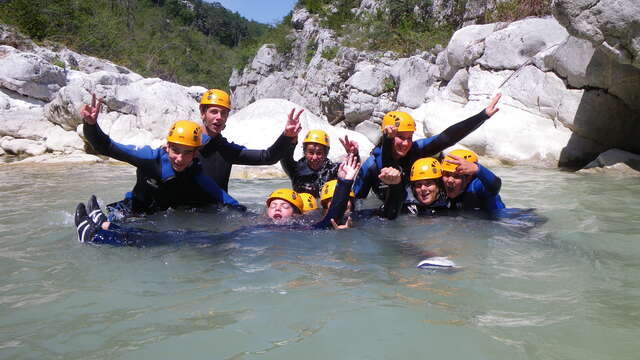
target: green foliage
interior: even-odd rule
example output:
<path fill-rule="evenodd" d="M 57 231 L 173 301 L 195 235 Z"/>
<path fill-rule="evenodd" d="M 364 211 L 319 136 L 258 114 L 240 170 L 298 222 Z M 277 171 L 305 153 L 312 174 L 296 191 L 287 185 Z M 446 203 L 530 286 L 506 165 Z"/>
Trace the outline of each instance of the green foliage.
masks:
<path fill-rule="evenodd" d="M 339 49 L 338 47 L 334 46 L 332 47 L 327 47 L 323 49 L 321 56 L 325 59 L 329 60 L 329 61 L 334 59 L 336 56 Z"/>
<path fill-rule="evenodd" d="M 325 4 L 325 1 L 319 0 L 300 0 L 302 1 L 298 1 L 298 7 L 302 7 L 306 8 L 309 12 L 314 14 L 318 14 L 322 12 Z"/>
<path fill-rule="evenodd" d="M 318 46 L 317 42 L 312 42 L 314 43 L 308 44 L 306 51 L 306 56 L 305 58 L 306 64 L 309 64 L 312 59 L 316 53 L 317 51 Z"/>
<path fill-rule="evenodd" d="M 59 58 L 57 57 L 53 60 L 52 64 L 61 68 L 65 69 L 66 68 L 66 64 Z"/>
<path fill-rule="evenodd" d="M 356 18 L 352 10 L 360 5 L 360 0 L 300 0 L 297 6 L 304 6 L 312 13 L 318 14 L 321 20 L 321 25 L 335 31 L 338 37 L 343 37 L 344 45 L 366 50 L 390 50 L 403 55 L 410 55 L 418 49 L 428 49 L 438 44 L 447 45 L 456 25 L 437 26 L 428 17 L 432 4 L 431 0 L 389 0 L 385 1 L 386 11 L 380 11 L 369 16 L 363 16 Z M 456 8 L 464 8 L 467 0 L 454 0 Z"/>
<path fill-rule="evenodd" d="M 254 54 L 259 45 L 256 41 L 267 37 L 268 33 L 274 32 L 283 33 L 288 30 L 248 21 L 236 13 L 230 12 L 217 3 L 209 3 L 202 0 L 188 0 L 193 6 L 193 11 L 181 0 L 9 0 L 0 2 L 0 21 L 16 26 L 20 31 L 37 41 L 53 41 L 61 43 L 79 52 L 111 60 L 147 77 L 157 77 L 186 85 L 225 88 L 232 69 Z M 284 36 L 280 36 L 281 42 L 280 47 L 284 47 Z"/>
<path fill-rule="evenodd" d="M 511 22 L 531 16 L 543 16 L 551 14 L 551 0 L 512 0 L 507 2 L 501 2 L 496 4 L 496 9 L 492 12 L 487 12 L 485 15 L 485 22 Z"/>
<path fill-rule="evenodd" d="M 394 78 L 389 76 L 385 78 L 383 83 L 384 87 L 383 92 L 388 93 L 386 92 L 391 92 L 395 91 L 396 87 L 396 84 Z"/>

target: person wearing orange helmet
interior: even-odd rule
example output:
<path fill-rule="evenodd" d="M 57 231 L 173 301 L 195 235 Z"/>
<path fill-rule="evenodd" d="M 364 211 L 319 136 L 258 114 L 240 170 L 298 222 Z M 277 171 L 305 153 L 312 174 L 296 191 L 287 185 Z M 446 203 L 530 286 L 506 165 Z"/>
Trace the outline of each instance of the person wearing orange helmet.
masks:
<path fill-rule="evenodd" d="M 290 148 L 294 148 L 300 128 L 299 119 L 303 109 L 296 113 L 294 108 L 290 113 L 284 131 L 276 140 L 272 146 L 264 150 L 253 150 L 229 141 L 221 134 L 225 127 L 231 110 L 230 96 L 225 91 L 218 89 L 210 89 L 202 95 L 199 107 L 201 119 L 204 125 L 203 146 L 199 154 L 204 173 L 211 178 L 224 190 L 228 192 L 228 184 L 232 165 L 272 165 L 276 163 L 286 155 Z"/>
<path fill-rule="evenodd" d="M 413 141 L 413 136 L 416 130 L 415 120 L 408 113 L 401 111 L 392 111 L 386 114 L 383 118 L 381 129 L 384 134 L 382 144 L 373 149 L 370 156 L 364 163 L 354 186 L 354 190 L 357 198 L 366 198 L 372 188 L 378 198 L 384 201 L 390 180 L 388 172 L 393 168 L 398 170 L 404 175 L 402 180 L 405 185 L 409 183 L 407 177 L 412 164 L 419 158 L 433 156 L 461 140 L 480 126 L 499 110 L 496 105 L 500 98 L 500 93 L 491 100 L 489 105 L 481 112 L 465 120 L 451 126 L 438 135 Z"/>
<path fill-rule="evenodd" d="M 490 170 L 478 163 L 478 155 L 469 150 L 458 149 L 449 152 L 442 162 L 442 177 L 445 191 L 450 202 L 449 207 L 453 209 L 494 211 L 506 208 L 499 194 L 501 186 L 501 179 L 491 172 Z"/>
<path fill-rule="evenodd" d="M 94 93 L 91 105 L 83 105 L 80 115 L 84 122 L 83 129 L 84 136 L 96 152 L 130 164 L 137 167 L 137 181 L 132 191 L 127 193 L 124 200 L 108 205 L 112 218 L 121 219 L 131 216 L 151 213 L 182 205 L 197 206 L 204 206 L 212 204 L 220 204 L 239 206 L 238 202 L 230 196 L 213 181 L 204 175 L 196 158 L 198 150 L 202 143 L 202 130 L 200 125 L 191 121 L 183 120 L 175 122 L 168 132 L 166 144 L 160 148 L 142 147 L 120 144 L 113 141 L 101 130 L 97 122 L 102 103 L 97 101 Z"/>
<path fill-rule="evenodd" d="M 326 182 L 337 178 L 337 172 L 340 164 L 332 162 L 328 157 L 330 146 L 330 140 L 329 136 L 325 131 L 317 129 L 309 130 L 304 138 L 303 143 L 303 157 L 296 161 L 293 159 L 294 147 L 291 147 L 287 153 L 280 162 L 284 171 L 288 175 L 291 180 L 293 189 L 299 192 L 304 192 L 309 193 L 319 198 L 320 193 L 320 189 Z M 348 154 L 352 153 L 358 156 L 358 146 L 356 142 L 349 140 L 348 135 L 343 139 L 339 139 Z"/>

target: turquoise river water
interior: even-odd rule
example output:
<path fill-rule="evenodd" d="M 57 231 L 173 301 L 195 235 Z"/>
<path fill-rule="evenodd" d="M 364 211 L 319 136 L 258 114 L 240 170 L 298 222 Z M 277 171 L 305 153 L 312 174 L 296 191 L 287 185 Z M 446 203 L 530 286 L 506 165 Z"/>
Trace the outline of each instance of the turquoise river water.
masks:
<path fill-rule="evenodd" d="M 78 244 L 73 225 L 74 206 L 95 193 L 103 204 L 120 199 L 135 181 L 132 167 L 100 164 L 47 166 L 0 165 L 0 358 L 8 359 L 454 359 L 639 359 L 640 347 L 640 178 L 572 173 L 527 167 L 495 168 L 503 180 L 502 198 L 509 207 L 533 207 L 549 221 L 528 231 L 508 223 L 459 217 L 443 218 L 402 218 L 396 221 L 370 220 L 345 231 L 233 231 L 256 221 L 234 214 L 177 210 L 151 216 L 144 225 L 157 230 L 190 229 L 212 232 L 211 244 L 126 248 Z M 288 184 L 284 180 L 231 180 L 231 194 L 257 212 L 269 191 Z M 454 273 L 416 269 L 417 259 L 400 250 L 410 245 L 431 250 L 454 260 L 462 268 Z"/>

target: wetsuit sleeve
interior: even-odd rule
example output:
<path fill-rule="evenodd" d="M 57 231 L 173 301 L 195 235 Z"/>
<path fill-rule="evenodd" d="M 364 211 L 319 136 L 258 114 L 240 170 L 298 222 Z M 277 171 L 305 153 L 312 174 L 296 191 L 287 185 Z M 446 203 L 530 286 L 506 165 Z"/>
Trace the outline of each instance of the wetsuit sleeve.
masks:
<path fill-rule="evenodd" d="M 111 140 L 100 128 L 97 124 L 93 125 L 85 123 L 83 126 L 83 133 L 86 139 L 97 152 L 103 155 L 122 161 L 126 162 L 137 167 L 144 165 L 149 160 L 157 158 L 157 151 L 147 146 L 139 148 L 132 145 L 122 145 Z"/>
<path fill-rule="evenodd" d="M 296 146 L 292 143 L 289 147 L 289 148 L 280 161 L 282 168 L 287 175 L 290 179 L 293 179 L 293 175 L 295 174 L 296 162 L 293 158 L 294 151 Z"/>
<path fill-rule="evenodd" d="M 313 228 L 322 229 L 332 227 L 331 220 L 332 218 L 338 224 L 343 224 L 343 218 L 346 208 L 350 191 L 353 184 L 353 180 L 344 180 L 339 178 L 337 184 L 331 203 L 331 205 L 325 217 L 318 223 L 313 226 Z"/>
<path fill-rule="evenodd" d="M 381 209 L 381 215 L 388 219 L 395 219 L 401 211 L 405 200 L 405 190 L 402 182 L 399 184 L 391 185 L 387 188 L 385 201 Z"/>
<path fill-rule="evenodd" d="M 479 171 L 476 176 L 482 183 L 485 197 L 498 195 L 501 188 L 501 179 L 488 169 L 481 165 L 482 164 L 477 163 Z"/>
<path fill-rule="evenodd" d="M 383 136 L 383 140 L 381 149 L 382 163 L 382 168 L 389 167 L 393 167 L 400 170 L 398 163 L 394 160 L 392 155 L 393 151 L 393 139 Z"/>
<path fill-rule="evenodd" d="M 372 154 L 363 164 L 360 169 L 355 181 L 354 188 L 354 192 L 357 198 L 363 199 L 367 197 L 372 186 L 373 182 L 372 178 L 377 179 L 377 175 L 378 171 L 374 156 Z"/>
<path fill-rule="evenodd" d="M 454 145 L 482 125 L 489 117 L 484 110 L 479 113 L 467 119 L 453 125 L 444 130 L 443 132 L 435 136 L 429 138 L 416 141 L 418 152 L 417 154 L 419 158 L 424 157 L 432 156 L 444 150 L 449 147 Z"/>
<path fill-rule="evenodd" d="M 291 138 L 284 135 L 280 135 L 273 145 L 265 150 L 252 150 L 236 144 L 227 142 L 226 139 L 218 144 L 218 150 L 222 157 L 229 163 L 243 165 L 273 165 L 285 156 L 291 145 Z"/>
<path fill-rule="evenodd" d="M 222 204 L 227 205 L 242 211 L 246 211 L 246 207 L 239 204 L 237 200 L 232 197 L 215 183 L 212 179 L 200 172 L 199 174 L 195 176 L 195 179 L 200 186 L 215 200 Z"/>

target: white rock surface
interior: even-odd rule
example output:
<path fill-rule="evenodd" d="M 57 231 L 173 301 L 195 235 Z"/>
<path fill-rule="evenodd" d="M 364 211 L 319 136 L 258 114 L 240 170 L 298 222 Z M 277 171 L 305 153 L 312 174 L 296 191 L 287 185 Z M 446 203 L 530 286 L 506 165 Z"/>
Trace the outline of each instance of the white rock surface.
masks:
<path fill-rule="evenodd" d="M 66 84 L 66 77 L 64 69 L 50 63 L 36 54 L 23 52 L 10 46 L 0 45 L 0 86 L 30 97 L 46 101 L 50 101 L 58 90 Z"/>
<path fill-rule="evenodd" d="M 17 162 L 14 164 L 30 164 L 34 163 L 43 164 L 76 163 L 99 162 L 103 162 L 103 160 L 97 156 L 83 153 L 74 153 L 70 154 L 44 154 L 27 158 Z"/>
<path fill-rule="evenodd" d="M 4 149 L 5 152 L 14 155 L 20 155 L 25 154 L 31 156 L 40 155 L 46 152 L 47 148 L 42 142 L 26 139 L 15 139 L 8 136 L 4 136 L 0 141 L 0 147 Z"/>
<path fill-rule="evenodd" d="M 492 33 L 485 39 L 484 54 L 477 60 L 480 65 L 494 69 L 510 69 L 514 70 L 537 55 L 545 50 L 558 46 L 564 42 L 569 35 L 565 29 L 552 17 L 544 18 L 530 18 L 514 22 L 510 24 L 505 28 Z"/>
<path fill-rule="evenodd" d="M 301 109 L 301 106 L 283 99 L 261 99 L 234 114 L 228 120 L 226 128 L 223 133 L 226 138 L 236 143 L 255 149 L 264 149 L 270 146 L 282 134 L 288 115 L 292 108 Z M 344 149 L 338 140 L 346 135 L 358 142 L 361 155 L 365 156 L 373 149 L 373 144 L 362 134 L 352 131 L 332 126 L 320 117 L 306 109 L 300 118 L 302 129 L 298 137 L 300 144 L 308 131 L 314 129 L 324 130 L 329 134 L 331 143 L 329 158 L 333 161 L 340 161 L 345 154 Z M 294 155 L 295 160 L 302 157 L 302 146 L 297 146 Z"/>
<path fill-rule="evenodd" d="M 549 166 L 557 164 L 561 152 L 571 136 L 571 132 L 566 127 L 555 128 L 553 121 L 505 104 L 511 102 L 503 96 L 504 103 L 499 106 L 500 111 L 484 123 L 481 127 L 459 143 L 475 151 L 480 155 L 521 163 L 538 163 L 542 162 Z M 489 97 L 476 101 L 471 101 L 465 105 L 445 100 L 433 100 L 410 113 L 423 128 L 425 137 L 438 134 L 448 127 L 477 113 L 487 106 L 489 101 Z"/>
<path fill-rule="evenodd" d="M 552 5 L 554 15 L 562 25 L 566 27 L 572 35 L 589 40 L 620 63 L 631 64 L 640 69 L 640 28 L 637 24 L 640 20 L 640 3 L 636 0 L 555 0 Z"/>

